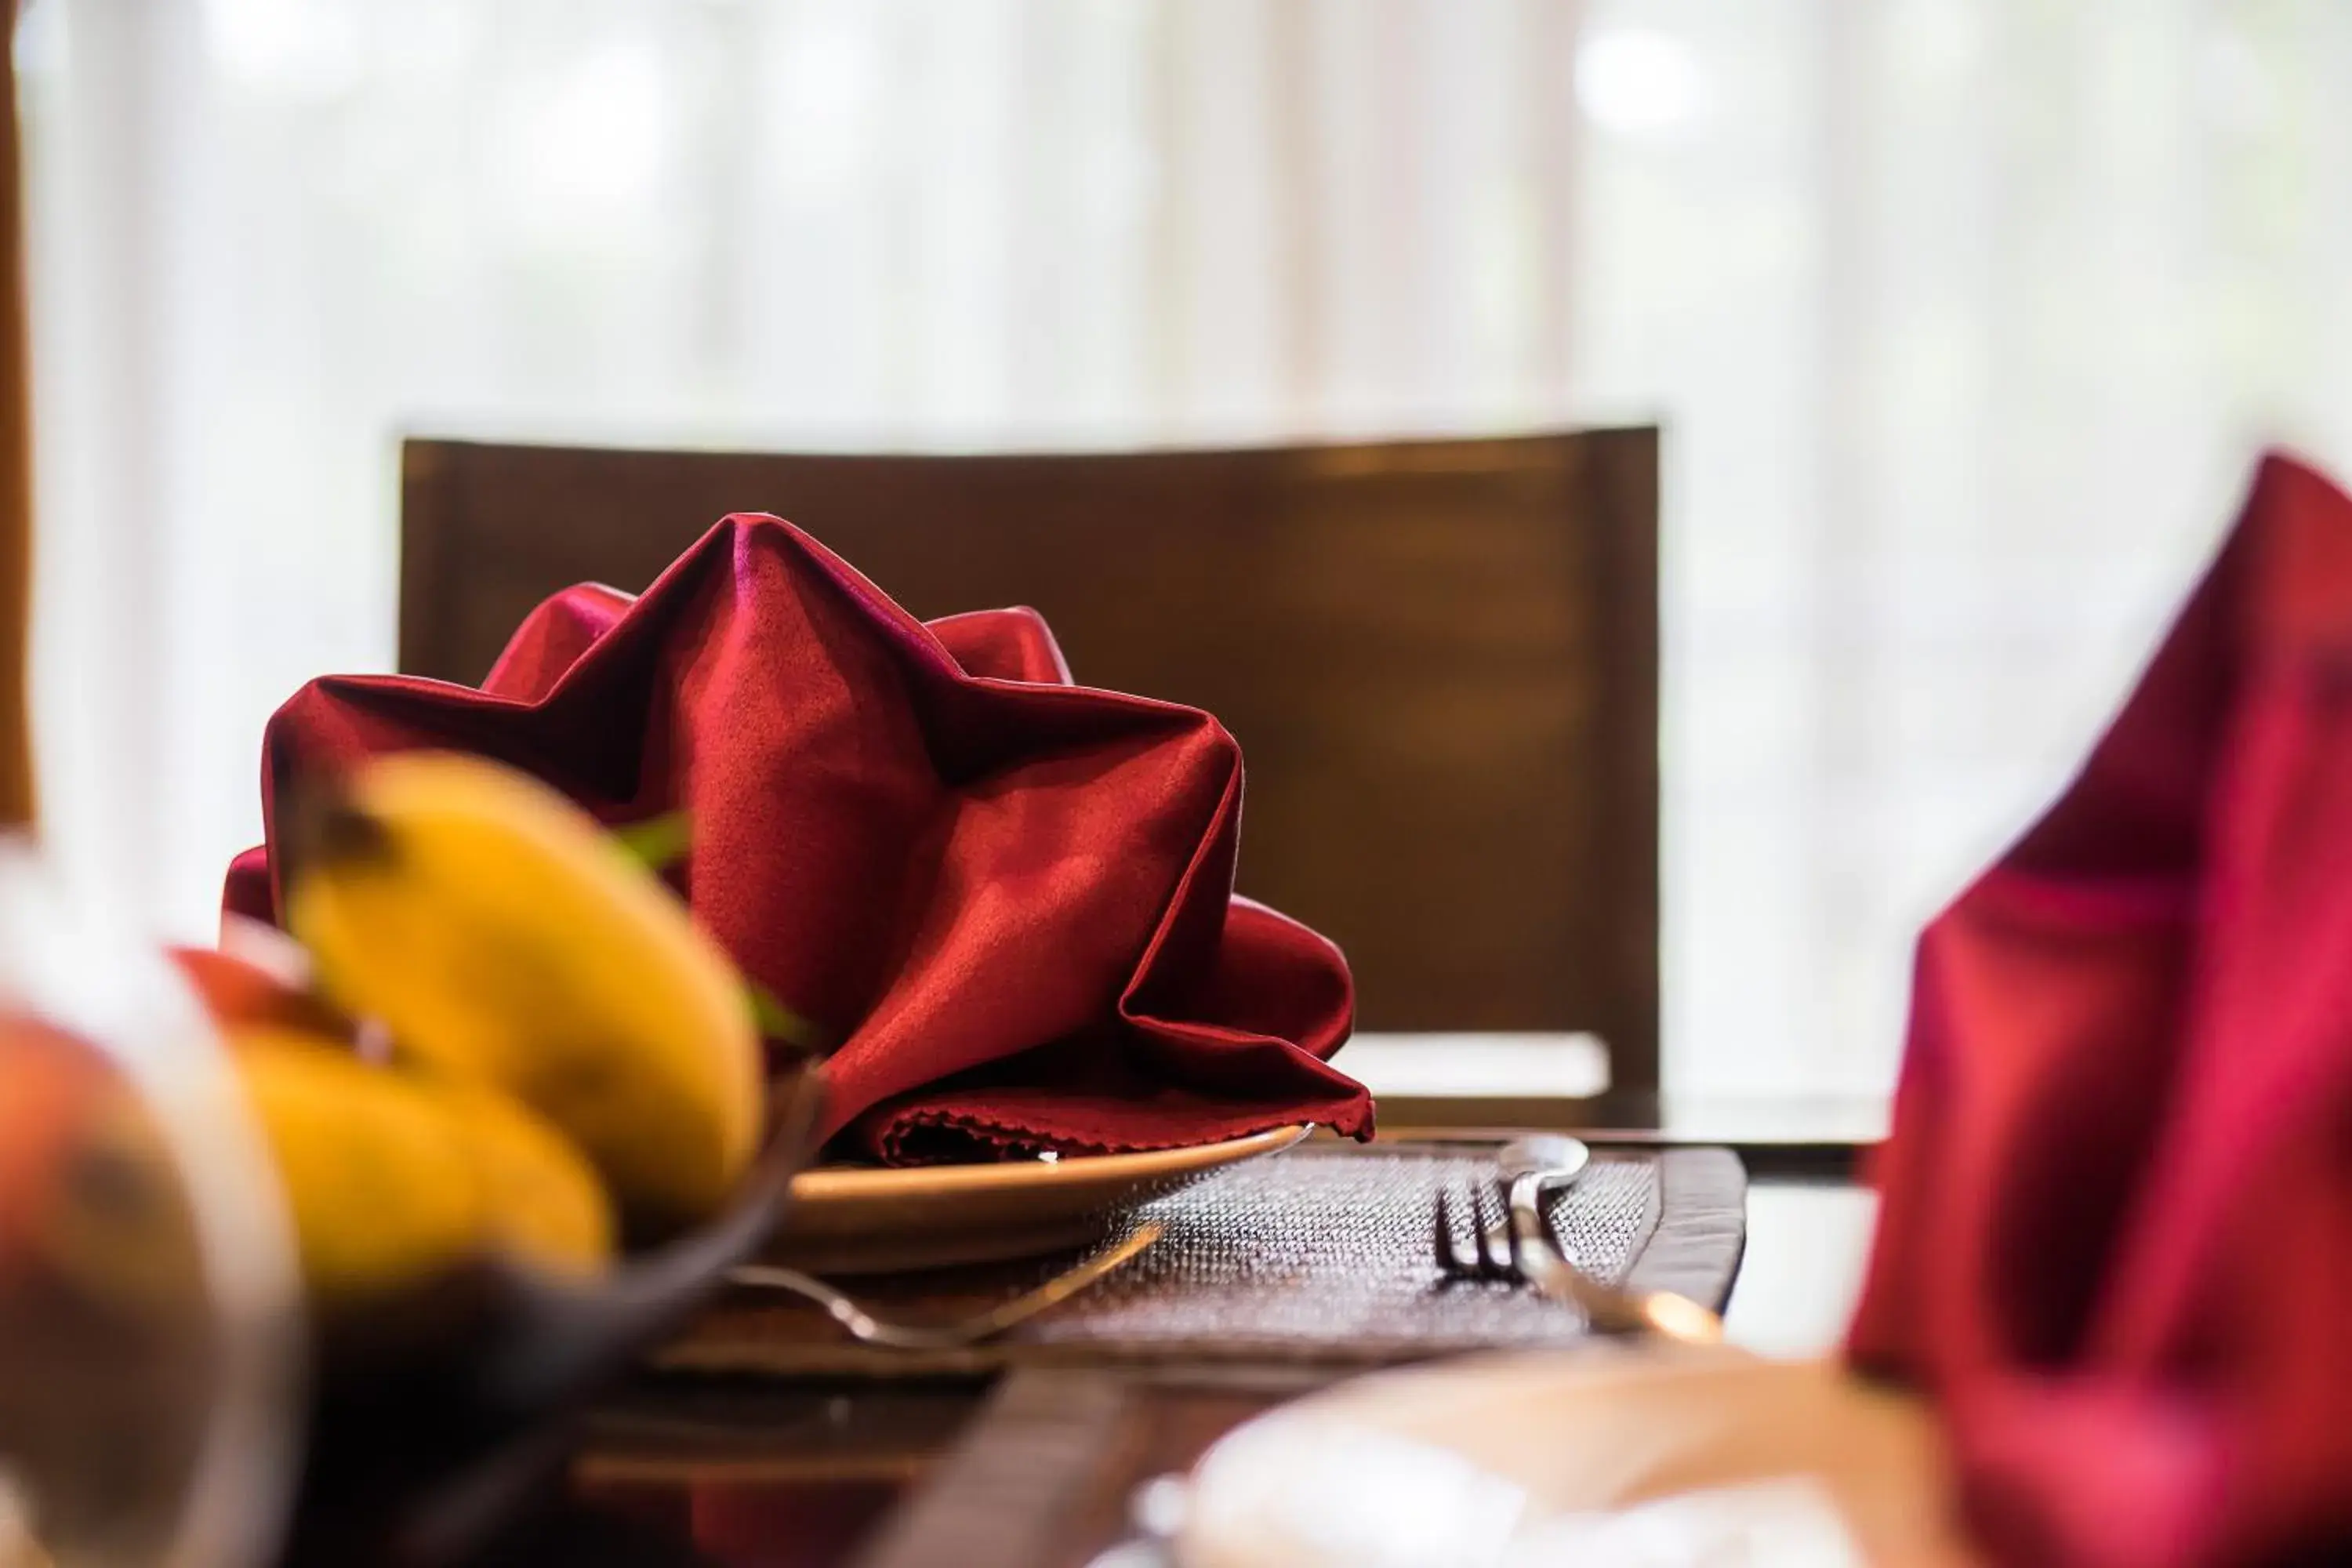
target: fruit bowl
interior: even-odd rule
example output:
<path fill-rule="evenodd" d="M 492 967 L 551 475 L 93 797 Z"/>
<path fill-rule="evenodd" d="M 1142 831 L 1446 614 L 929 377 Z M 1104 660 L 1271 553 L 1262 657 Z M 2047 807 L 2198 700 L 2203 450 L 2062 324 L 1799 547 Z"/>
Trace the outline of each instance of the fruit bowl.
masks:
<path fill-rule="evenodd" d="M 783 1216 L 793 1177 L 814 1154 L 823 1083 L 812 1058 L 773 1080 L 769 1138 L 730 1207 L 713 1221 L 665 1245 L 628 1256 L 594 1283 L 572 1284 L 489 1260 L 379 1305 L 365 1321 L 341 1324 L 316 1359 L 310 1435 L 287 1560 L 302 1563 L 418 1564 L 450 1562 L 474 1552 L 562 1461 L 573 1418 L 591 1397 L 629 1370 L 722 1283 L 726 1270 L 755 1254 Z"/>
<path fill-rule="evenodd" d="M 310 1305 L 310 1419 L 290 1550 L 302 1562 L 425 1563 L 467 1556 L 564 1453 L 567 1415 L 645 1353 L 775 1228 L 819 1123 L 816 1058 L 765 1034 L 760 994 L 642 853 L 545 781 L 480 756 L 410 751 L 280 784 L 270 845 L 283 943 L 276 961 L 239 972 L 230 953 L 178 955 L 217 1017 L 277 1169 Z"/>

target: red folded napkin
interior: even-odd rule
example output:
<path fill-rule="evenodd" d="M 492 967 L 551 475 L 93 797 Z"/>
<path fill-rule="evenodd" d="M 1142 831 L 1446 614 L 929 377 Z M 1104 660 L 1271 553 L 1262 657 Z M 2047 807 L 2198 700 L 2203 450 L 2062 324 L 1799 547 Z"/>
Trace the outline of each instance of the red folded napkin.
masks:
<path fill-rule="evenodd" d="M 1927 931 L 1919 948 L 1906 1058 L 1881 1173 L 1885 1204 L 1874 1259 L 1848 1349 L 1855 1363 L 1923 1384 L 1946 1415 L 1969 1523 L 2000 1563 L 2104 1568 L 2352 1562 L 2352 501 L 2311 470 L 2275 456 L 2263 462 L 2239 523 L 2127 703 L 2063 799 Z"/>
<path fill-rule="evenodd" d="M 638 599 L 591 585 L 556 595 L 526 620 L 480 689 L 399 676 L 315 679 L 278 710 L 264 739 L 263 804 L 274 846 L 278 807 L 302 779 L 378 752 L 425 747 L 478 752 L 540 775 L 616 826 L 686 809 L 692 838 L 680 885 L 694 912 L 756 984 L 843 1041 L 829 1061 L 831 1126 L 850 1146 L 893 1163 L 1163 1147 L 1232 1137 L 1304 1120 L 1368 1137 L 1373 1110 L 1363 1088 L 1324 1063 L 1351 1026 L 1352 983 L 1340 952 L 1313 931 L 1232 893 L 1242 800 L 1242 760 L 1230 734 L 1201 710 L 1075 686 L 1047 628 L 1033 611 L 1003 609 L 921 624 L 803 531 L 770 517 L 735 516 L 719 524 Z M 274 919 L 278 895 L 267 846 L 232 867 L 226 900 L 232 911 Z"/>

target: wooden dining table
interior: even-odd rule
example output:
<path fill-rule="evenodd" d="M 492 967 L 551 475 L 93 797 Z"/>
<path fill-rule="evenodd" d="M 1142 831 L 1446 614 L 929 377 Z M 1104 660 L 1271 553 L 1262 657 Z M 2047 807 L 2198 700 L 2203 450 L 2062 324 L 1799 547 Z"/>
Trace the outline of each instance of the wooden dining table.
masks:
<path fill-rule="evenodd" d="M 1132 1367 L 1025 1367 L 998 1375 L 908 1378 L 643 1375 L 613 1392 L 581 1422 L 562 1493 L 515 1523 L 478 1556 L 485 1563 L 629 1568 L 780 1568 L 837 1564 L 880 1568 L 1090 1565 L 1122 1541 L 1138 1483 L 1186 1469 L 1217 1436 L 1261 1411 L 1332 1381 L 1329 1370 L 1176 1362 Z M 1601 1151 L 1704 1145 L 1733 1148 L 1748 1172 L 1745 1251 L 1724 1313 L 1727 1338 L 1763 1355 L 1797 1358 L 1833 1352 L 1859 1289 L 1875 1210 L 1862 1167 L 1883 1130 L 1884 1103 L 1827 1100 L 1753 1102 L 1637 1095 L 1555 1104 L 1396 1101 L 1384 1105 L 1384 1139 L 1413 1140 L 1442 1121 L 1448 1135 L 1532 1126 L 1573 1130 Z M 1496 1110 L 1518 1113 L 1509 1123 L 1482 1120 Z"/>

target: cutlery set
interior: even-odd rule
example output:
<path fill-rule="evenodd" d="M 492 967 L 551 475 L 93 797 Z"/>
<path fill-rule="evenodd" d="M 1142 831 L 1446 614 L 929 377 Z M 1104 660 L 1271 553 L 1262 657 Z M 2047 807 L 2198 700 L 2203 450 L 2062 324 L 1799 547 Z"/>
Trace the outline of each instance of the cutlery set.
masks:
<path fill-rule="evenodd" d="M 1440 1190 L 1433 1210 L 1433 1240 L 1440 1268 L 1451 1279 L 1522 1282 L 1580 1312 L 1594 1332 L 1646 1334 L 1693 1343 L 1716 1343 L 1723 1338 L 1721 1318 L 1696 1302 L 1673 1292 L 1628 1290 L 1588 1274 L 1560 1243 L 1543 1209 L 1545 1194 L 1575 1183 L 1590 1162 L 1590 1150 L 1580 1140 L 1555 1134 L 1527 1137 L 1506 1145 L 1497 1159 L 1499 1179 L 1493 1188 L 1483 1183 L 1466 1184 L 1454 1194 Z M 1457 1212 L 1469 1227 L 1466 1244 L 1455 1231 Z"/>

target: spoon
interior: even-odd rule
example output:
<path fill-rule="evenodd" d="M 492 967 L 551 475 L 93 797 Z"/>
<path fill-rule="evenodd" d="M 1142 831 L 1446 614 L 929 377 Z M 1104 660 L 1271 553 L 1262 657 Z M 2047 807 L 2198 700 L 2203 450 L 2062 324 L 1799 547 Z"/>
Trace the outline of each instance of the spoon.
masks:
<path fill-rule="evenodd" d="M 1552 1231 L 1543 1208 L 1544 1194 L 1579 1180 L 1591 1161 L 1590 1148 L 1580 1140 L 1564 1135 L 1546 1134 L 1523 1137 L 1506 1145 L 1496 1158 L 1507 1188 L 1511 1254 L 1521 1273 L 1544 1294 L 1576 1306 L 1594 1329 L 1606 1332 L 1638 1331 L 1694 1343 L 1718 1343 L 1724 1331 L 1720 1317 L 1696 1302 L 1675 1293 L 1634 1291 L 1594 1279 L 1583 1271 Z"/>

